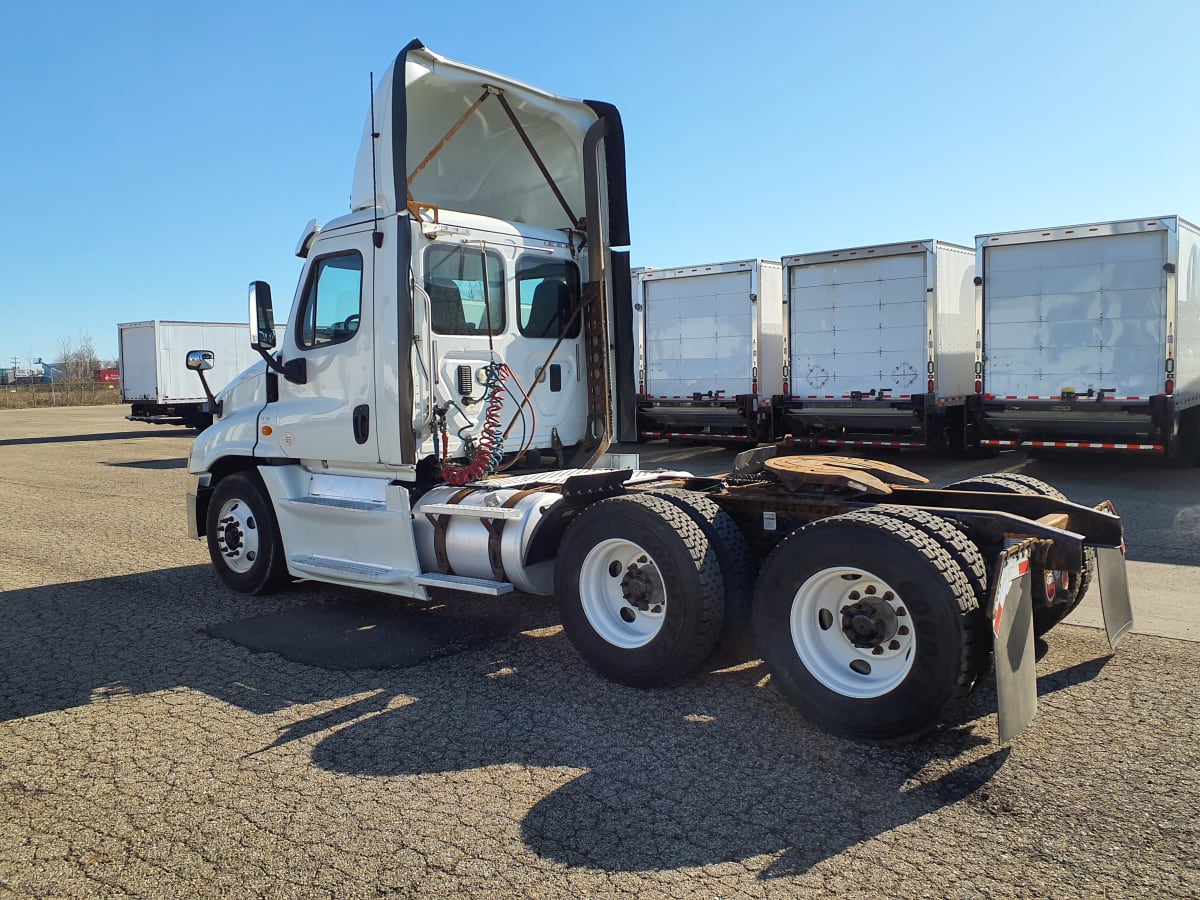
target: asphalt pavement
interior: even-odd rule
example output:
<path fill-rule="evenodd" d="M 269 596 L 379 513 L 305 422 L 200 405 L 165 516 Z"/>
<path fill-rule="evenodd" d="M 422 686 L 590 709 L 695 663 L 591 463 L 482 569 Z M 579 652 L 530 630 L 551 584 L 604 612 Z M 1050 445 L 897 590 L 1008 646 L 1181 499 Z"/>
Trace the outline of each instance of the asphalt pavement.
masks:
<path fill-rule="evenodd" d="M 916 744 L 883 748 L 829 737 L 796 716 L 745 648 L 725 647 L 703 672 L 676 689 L 643 692 L 610 684 L 592 673 L 569 646 L 546 599 L 448 594 L 430 606 L 305 582 L 267 599 L 228 592 L 211 571 L 204 544 L 187 539 L 183 502 L 190 431 L 125 423 L 120 407 L 0 412 L 0 896 L 115 897 L 619 896 L 624 897 L 1200 897 L 1200 716 L 1194 595 L 1200 524 L 1200 473 L 1114 461 L 1029 462 L 1019 454 L 964 462 L 917 456 L 892 458 L 941 484 L 983 471 L 1014 470 L 1045 477 L 1084 503 L 1112 498 L 1126 521 L 1137 632 L 1112 655 L 1101 631 L 1086 624 L 1059 626 L 1039 664 L 1039 714 L 1026 732 L 1004 749 L 995 744 L 994 690 L 981 686 L 950 727 Z M 728 453 L 708 448 L 655 447 L 645 459 L 711 471 L 727 465 Z M 1094 597 L 1071 620 L 1087 623 Z"/>

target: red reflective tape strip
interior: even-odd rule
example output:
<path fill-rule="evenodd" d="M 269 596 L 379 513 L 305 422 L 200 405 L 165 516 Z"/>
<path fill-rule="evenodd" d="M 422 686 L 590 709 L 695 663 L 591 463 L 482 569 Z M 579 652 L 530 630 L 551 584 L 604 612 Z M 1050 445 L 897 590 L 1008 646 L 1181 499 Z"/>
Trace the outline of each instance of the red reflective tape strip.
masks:
<path fill-rule="evenodd" d="M 831 439 L 818 439 L 817 443 L 822 445 L 831 446 L 879 447 L 894 447 L 905 448 L 922 447 L 927 446 L 923 443 L 911 442 L 885 441 L 853 440 Z"/>
<path fill-rule="evenodd" d="M 1018 570 L 1020 575 L 1024 575 L 1028 573 L 1030 568 L 1030 563 L 1028 559 L 1022 559 L 1019 564 Z"/>
<path fill-rule="evenodd" d="M 1136 444 L 1088 442 L 1052 441 L 1029 441 L 1023 445 L 1034 448 L 1081 449 L 1119 450 L 1158 452 L 1164 449 L 1162 445 L 1154 444 Z M 986 444 L 995 445 L 999 443 L 1015 444 L 1015 442 L 985 442 Z"/>

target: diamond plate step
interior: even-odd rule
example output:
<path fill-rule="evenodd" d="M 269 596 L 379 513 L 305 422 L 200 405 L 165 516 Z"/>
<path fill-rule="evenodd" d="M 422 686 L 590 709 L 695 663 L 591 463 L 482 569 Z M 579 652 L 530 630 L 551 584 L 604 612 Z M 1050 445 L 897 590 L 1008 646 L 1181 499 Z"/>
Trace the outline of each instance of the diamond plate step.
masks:
<path fill-rule="evenodd" d="M 365 500 L 315 496 L 304 496 L 306 497 L 290 498 L 286 502 L 293 504 L 301 504 L 325 507 L 369 512 L 376 511 L 382 512 L 387 510 L 386 504 L 381 502 Z"/>
<path fill-rule="evenodd" d="M 333 573 L 344 576 L 350 576 L 358 580 L 380 583 L 396 583 L 411 577 L 413 573 L 379 565 L 307 554 L 302 554 L 289 557 L 291 567 L 312 572 L 316 574 Z"/>
<path fill-rule="evenodd" d="M 501 582 L 464 576 L 438 573 L 424 573 L 413 578 L 413 582 L 420 585 L 453 589 L 496 596 L 513 591 L 513 585 L 508 582 Z"/>

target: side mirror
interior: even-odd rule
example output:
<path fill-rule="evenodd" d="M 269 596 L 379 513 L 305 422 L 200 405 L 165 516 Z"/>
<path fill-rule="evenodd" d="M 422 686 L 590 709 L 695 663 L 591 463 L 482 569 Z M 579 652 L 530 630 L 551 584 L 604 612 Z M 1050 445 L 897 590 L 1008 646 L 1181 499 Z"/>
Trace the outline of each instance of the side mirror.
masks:
<path fill-rule="evenodd" d="M 186 367 L 190 370 L 199 372 L 204 371 L 211 370 L 214 365 L 215 356 L 213 352 L 208 350 L 192 350 L 187 353 L 186 358 Z"/>
<path fill-rule="evenodd" d="M 222 404 L 218 403 L 203 373 L 213 368 L 215 357 L 214 352 L 207 350 L 192 350 L 186 354 L 186 367 L 190 370 L 197 372 L 208 400 L 207 411 L 219 417 L 222 413 Z"/>
<path fill-rule="evenodd" d="M 253 281 L 249 288 L 249 317 L 251 337 L 251 348 L 262 353 L 276 347 L 276 338 L 270 284 L 262 281 Z"/>

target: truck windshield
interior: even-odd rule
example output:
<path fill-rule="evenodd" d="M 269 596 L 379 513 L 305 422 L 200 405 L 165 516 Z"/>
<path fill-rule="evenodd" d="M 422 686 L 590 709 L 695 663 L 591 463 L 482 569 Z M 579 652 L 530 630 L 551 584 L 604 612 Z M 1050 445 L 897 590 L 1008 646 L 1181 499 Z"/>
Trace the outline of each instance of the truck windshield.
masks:
<path fill-rule="evenodd" d="M 497 253 L 473 247 L 436 245 L 428 248 L 425 257 L 425 289 L 430 299 L 433 330 L 437 333 L 464 335 L 487 334 L 490 326 L 492 333 L 502 333 L 505 326 L 504 271 L 501 258 Z"/>

